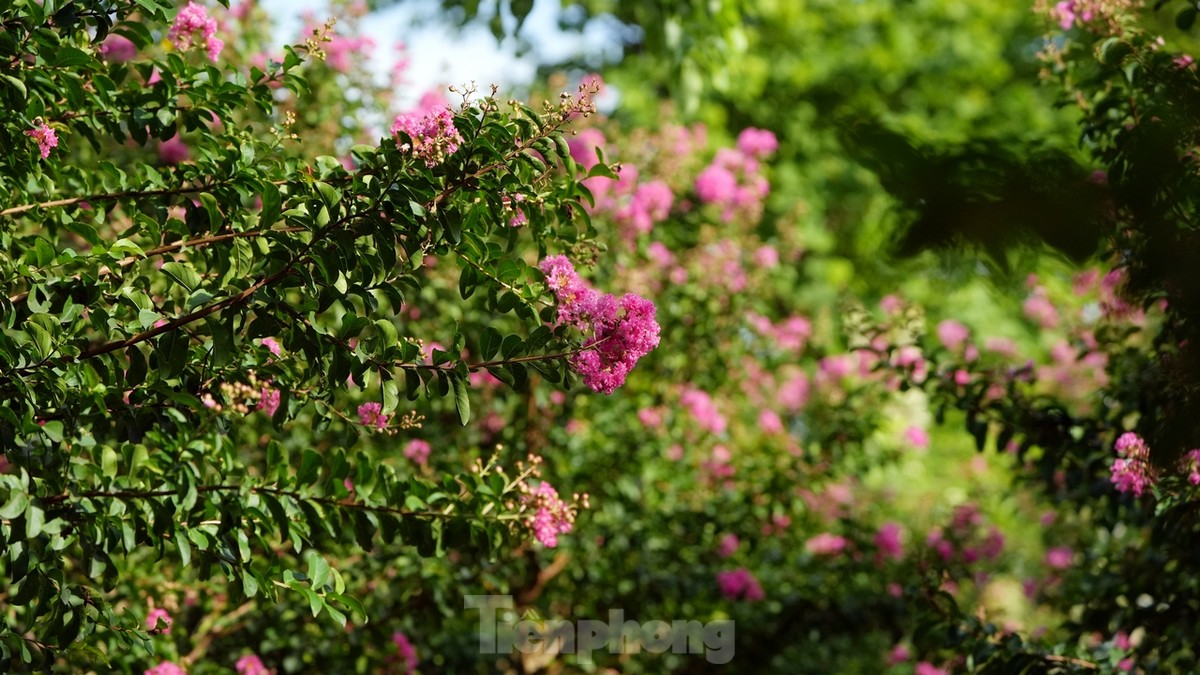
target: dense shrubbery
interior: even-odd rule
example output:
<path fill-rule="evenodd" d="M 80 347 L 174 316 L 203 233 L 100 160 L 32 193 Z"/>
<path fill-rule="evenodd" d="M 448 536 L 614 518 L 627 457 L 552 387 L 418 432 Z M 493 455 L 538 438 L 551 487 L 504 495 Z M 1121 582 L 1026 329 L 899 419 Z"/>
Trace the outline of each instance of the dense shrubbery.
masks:
<path fill-rule="evenodd" d="M 723 79 L 699 108 L 714 124 L 686 123 L 655 102 L 655 125 L 596 117 L 597 77 L 530 106 L 470 90 L 428 94 L 407 111 L 392 96 L 404 73 L 383 85 L 360 68 L 373 47 L 347 21 L 309 26 L 301 44 L 268 56 L 260 9 L 139 2 L 19 2 L 0 13 L 0 95 L 9 110 L 0 165 L 0 441 L 3 595 L 0 654 L 9 668 L 143 672 L 516 672 L 588 670 L 589 658 L 550 647 L 481 654 L 481 614 L 465 596 L 508 595 L 531 626 L 590 619 L 735 621 L 735 643 L 706 643 L 709 652 L 650 654 L 651 637 L 626 635 L 625 653 L 596 650 L 590 660 L 626 673 L 706 670 L 719 648 L 746 672 L 1187 671 L 1195 665 L 1198 457 L 1194 416 L 1195 286 L 1186 266 L 1192 245 L 1197 80 L 1191 58 L 1168 50 L 1125 3 L 1076 1 L 1038 8 L 1055 33 L 1042 42 L 1045 68 L 1084 109 L 1084 146 L 1098 163 L 1093 177 L 1069 155 L 1004 164 L 1048 171 L 1091 209 L 1081 220 L 1107 248 L 1080 266 L 1045 254 L 1022 280 L 995 275 L 995 266 L 896 262 L 901 274 L 862 254 L 901 217 L 936 218 L 924 197 L 894 193 L 904 166 L 862 158 L 861 134 L 801 128 L 800 117 L 826 109 L 848 120 L 900 91 L 872 69 L 828 100 L 838 69 L 805 80 L 796 117 L 754 103 Z M 973 108 L 956 116 L 924 84 L 900 114 L 874 112 L 883 137 L 952 144 L 1004 119 Z M 984 51 L 948 71 L 903 49 L 895 72 L 968 81 L 977 67 L 1017 92 L 1004 106 L 1039 111 L 1037 93 Z M 943 219 L 1019 220 L 1020 209 L 989 189 L 1009 182 L 978 166 L 953 185 L 966 207 Z M 747 27 L 757 61 L 810 27 L 768 2 Z M 663 59 L 622 64 L 615 81 L 692 69 L 730 65 L 650 51 Z M 891 2 L 820 8 L 836 25 L 886 26 Z M 1062 147 L 1058 117 L 1044 112 L 1045 146 Z M 958 168 L 988 156 L 966 148 L 942 152 Z M 924 26 L 945 7 L 931 0 L 906 19 Z M 722 11 L 708 40 L 739 39 Z M 787 81 L 779 72 L 746 82 L 751 89 Z M 681 14 L 699 41 L 707 19 Z"/>

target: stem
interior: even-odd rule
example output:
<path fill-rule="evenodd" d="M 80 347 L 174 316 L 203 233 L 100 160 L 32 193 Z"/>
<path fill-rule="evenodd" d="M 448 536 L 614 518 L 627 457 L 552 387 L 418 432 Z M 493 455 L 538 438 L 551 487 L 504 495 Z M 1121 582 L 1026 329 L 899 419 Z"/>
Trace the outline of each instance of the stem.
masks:
<path fill-rule="evenodd" d="M 438 518 L 446 520 L 465 517 L 456 513 L 431 510 L 416 510 L 377 505 L 372 505 L 359 502 L 333 499 L 326 497 L 307 496 L 295 491 L 266 486 L 248 487 L 248 492 L 290 498 L 297 501 L 309 501 L 332 507 L 391 514 L 401 516 Z M 66 492 L 41 499 L 44 505 L 60 504 L 72 499 L 105 499 L 138 500 L 178 495 L 178 490 L 147 490 L 145 491 L 118 491 L 114 492 L 92 491 L 73 494 Z M 208 485 L 196 487 L 196 493 L 240 492 L 244 486 L 234 485 Z M 499 514 L 495 520 L 508 520 L 515 519 L 510 514 Z"/>
<path fill-rule="evenodd" d="M 186 194 L 200 192 L 221 185 L 228 184 L 229 180 L 222 180 L 206 186 L 196 186 L 150 190 L 134 190 L 122 192 L 75 197 L 22 205 L 8 208 L 0 211 L 0 216 L 6 216 L 20 214 L 38 208 L 52 208 L 71 205 L 83 202 L 94 202 L 112 201 L 135 197 L 147 197 Z"/>
<path fill-rule="evenodd" d="M 155 327 L 126 339 L 113 341 L 82 352 L 76 360 L 80 361 L 129 347 L 208 316 L 228 307 L 245 301 L 255 292 L 291 273 L 295 260 L 277 273 L 261 279 L 237 295 L 222 301 L 206 306 L 191 313 L 174 319 L 160 326 Z"/>
<path fill-rule="evenodd" d="M 122 268 L 127 267 L 141 260 L 171 252 L 187 247 L 199 248 L 231 239 L 265 236 L 272 233 L 292 233 L 304 231 L 305 228 L 295 226 L 283 228 L 229 233 L 207 237 L 188 240 L 183 240 L 146 251 L 144 256 L 129 256 L 116 263 L 117 267 Z M 10 302 L 16 304 L 24 301 L 30 295 L 28 290 L 9 297 Z M 112 274 L 113 270 L 106 266 L 99 269 L 98 276 L 106 276 Z M 72 280 L 76 281 L 80 280 L 80 275 L 73 275 Z"/>

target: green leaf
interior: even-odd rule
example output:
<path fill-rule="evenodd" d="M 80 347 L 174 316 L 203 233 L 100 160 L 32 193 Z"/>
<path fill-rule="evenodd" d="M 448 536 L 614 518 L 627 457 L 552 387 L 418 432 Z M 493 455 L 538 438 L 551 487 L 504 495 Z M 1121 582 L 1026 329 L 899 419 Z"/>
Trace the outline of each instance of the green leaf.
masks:
<path fill-rule="evenodd" d="M 297 475 L 297 483 L 301 485 L 312 485 L 316 480 L 323 462 L 321 455 L 311 448 L 309 448 L 304 451 L 300 470 Z"/>
<path fill-rule="evenodd" d="M 192 266 L 178 262 L 173 261 L 164 263 L 161 269 L 163 273 L 190 292 L 194 291 L 200 286 L 201 280 L 199 275 Z"/>
<path fill-rule="evenodd" d="M 45 513 L 43 509 L 37 506 L 31 506 L 26 512 L 26 538 L 33 539 L 40 535 L 45 524 Z"/>
<path fill-rule="evenodd" d="M 470 413 L 469 386 L 465 377 L 457 376 L 453 378 L 456 406 L 459 416 L 460 422 L 463 426 L 467 425 L 470 419 Z"/>
<path fill-rule="evenodd" d="M 208 217 L 210 229 L 214 231 L 221 227 L 223 220 L 216 198 L 211 193 L 203 192 L 197 196 Z"/>
<path fill-rule="evenodd" d="M 503 340 L 503 336 L 499 330 L 491 326 L 486 326 L 483 331 L 480 342 L 480 356 L 482 360 L 491 360 L 500 348 Z"/>
<path fill-rule="evenodd" d="M 1195 22 L 1197 17 L 1198 11 L 1195 6 L 1191 6 L 1184 9 L 1177 14 L 1175 18 L 1175 24 L 1180 30 L 1187 31 L 1191 29 Z"/>
<path fill-rule="evenodd" d="M 315 551 L 310 550 L 308 553 L 308 570 L 307 574 L 313 589 L 319 590 L 328 584 L 330 577 L 330 567 L 328 563 L 320 554 Z"/>
<path fill-rule="evenodd" d="M 501 348 L 501 352 L 506 359 L 509 359 L 521 356 L 525 351 L 525 343 L 518 335 L 510 335 L 504 338 Z"/>
<path fill-rule="evenodd" d="M 264 226 L 269 227 L 279 220 L 281 214 L 282 200 L 281 194 L 277 186 L 268 181 L 261 182 L 261 198 L 262 206 L 259 217 L 261 222 Z"/>

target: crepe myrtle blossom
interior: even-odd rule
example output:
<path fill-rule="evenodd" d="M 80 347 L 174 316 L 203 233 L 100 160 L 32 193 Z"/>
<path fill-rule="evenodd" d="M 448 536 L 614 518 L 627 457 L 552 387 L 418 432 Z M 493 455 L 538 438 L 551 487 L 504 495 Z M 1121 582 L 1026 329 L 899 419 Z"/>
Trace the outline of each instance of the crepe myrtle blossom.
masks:
<path fill-rule="evenodd" d="M 386 429 L 388 422 L 388 416 L 382 413 L 382 407 L 380 403 L 376 402 L 368 402 L 359 406 L 357 411 L 362 425 L 368 427 L 374 427 L 378 429 Z"/>
<path fill-rule="evenodd" d="M 154 608 L 149 611 L 146 618 L 145 623 L 147 630 L 153 631 L 158 630 L 160 619 L 164 626 L 160 632 L 163 634 L 170 634 L 173 620 L 169 613 L 164 608 Z"/>
<path fill-rule="evenodd" d="M 404 633 L 397 631 L 393 633 L 392 640 L 397 649 L 397 656 L 403 666 L 405 675 L 412 675 L 415 671 L 416 667 L 419 663 L 415 647 Z"/>
<path fill-rule="evenodd" d="M 254 654 L 247 654 L 238 659 L 235 665 L 235 669 L 238 675 L 270 675 L 272 671 L 266 668 L 266 667 L 258 656 Z"/>
<path fill-rule="evenodd" d="M 1193 449 L 1184 455 L 1181 462 L 1182 471 L 1187 474 L 1187 480 L 1192 486 L 1200 485 L 1200 449 Z"/>
<path fill-rule="evenodd" d="M 1149 449 L 1142 438 L 1133 432 L 1127 432 L 1117 439 L 1115 449 L 1119 456 L 1111 467 L 1111 481 L 1119 492 L 1126 493 L 1131 492 L 1136 496 L 1141 496 L 1147 487 L 1154 484 L 1154 479 L 1149 461 Z"/>
<path fill-rule="evenodd" d="M 732 570 L 718 572 L 716 578 L 719 591 L 726 599 L 731 600 L 759 601 L 764 599 L 765 595 L 759 582 L 749 570 L 744 567 Z"/>
<path fill-rule="evenodd" d="M 432 168 L 440 164 L 457 151 L 463 140 L 454 123 L 454 116 L 449 106 L 442 105 L 427 111 L 419 110 L 397 116 L 390 130 L 402 152 L 413 154 L 424 161 L 427 168 Z M 411 140 L 404 143 L 400 136 L 401 131 Z"/>
<path fill-rule="evenodd" d="M 24 134 L 33 138 L 36 142 L 42 159 L 48 158 L 51 150 L 58 146 L 58 139 L 55 130 L 47 124 L 43 122 L 33 129 L 24 131 Z"/>
<path fill-rule="evenodd" d="M 218 26 L 216 20 L 208 16 L 206 7 L 190 1 L 178 14 L 168 33 L 168 39 L 177 50 L 184 51 L 202 44 L 211 62 L 216 62 L 224 46 L 224 42 L 215 36 Z M 201 40 L 195 40 L 198 33 Z"/>
<path fill-rule="evenodd" d="M 524 487 L 526 493 L 522 498 L 527 507 L 534 512 L 528 522 L 528 526 L 536 540 L 547 548 L 557 547 L 557 538 L 559 534 L 565 534 L 572 531 L 577 512 L 577 507 L 561 499 L 556 489 L 546 481 L 541 481 L 535 488 Z M 587 508 L 587 494 L 574 496 L 575 501 Z"/>
<path fill-rule="evenodd" d="M 621 297 L 595 291 L 580 278 L 572 265 L 563 255 L 545 258 L 539 266 L 558 302 L 558 323 L 574 326 L 589 336 L 582 345 L 583 349 L 571 357 L 571 365 L 582 377 L 585 384 L 595 391 L 610 394 L 623 384 L 627 376 L 639 359 L 659 345 L 660 326 L 655 319 L 656 308 L 652 302 L 630 292 Z"/>

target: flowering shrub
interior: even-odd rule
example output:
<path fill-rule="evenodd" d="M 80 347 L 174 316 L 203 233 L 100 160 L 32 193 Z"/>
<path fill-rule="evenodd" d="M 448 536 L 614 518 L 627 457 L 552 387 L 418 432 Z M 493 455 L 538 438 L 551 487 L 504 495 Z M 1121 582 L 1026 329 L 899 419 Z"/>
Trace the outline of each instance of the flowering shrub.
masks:
<path fill-rule="evenodd" d="M 412 109 L 395 102 L 403 68 L 384 85 L 360 68 L 377 46 L 353 31 L 365 7 L 339 4 L 340 23 L 309 18 L 299 44 L 266 54 L 260 7 L 139 2 L 22 3 L 1 11 L 0 94 L 12 114 L 0 128 L 11 152 L 0 157 L 0 317 L 0 566 L 9 582 L 0 624 L 0 656 L 6 668 L 166 673 L 660 671 L 703 669 L 703 653 L 591 653 L 480 653 L 480 615 L 464 609 L 464 595 L 509 594 L 520 616 L 597 620 L 616 607 L 641 620 L 736 621 L 736 663 L 745 672 L 1186 671 L 1196 660 L 1195 508 L 1200 472 L 1192 402 L 1195 289 L 1187 273 L 1155 262 L 1191 251 L 1194 180 L 1193 62 L 1153 36 L 1129 2 L 1043 3 L 1045 76 L 1058 78 L 1084 115 L 1109 249 L 1080 265 L 1043 259 L 1025 281 L 980 283 L 977 270 L 886 274 L 836 239 L 837 211 L 823 222 L 787 188 L 801 176 L 833 192 L 846 170 L 818 136 L 678 123 L 668 108 L 649 129 L 596 117 L 598 78 L 530 106 L 466 88 L 425 93 Z"/>

